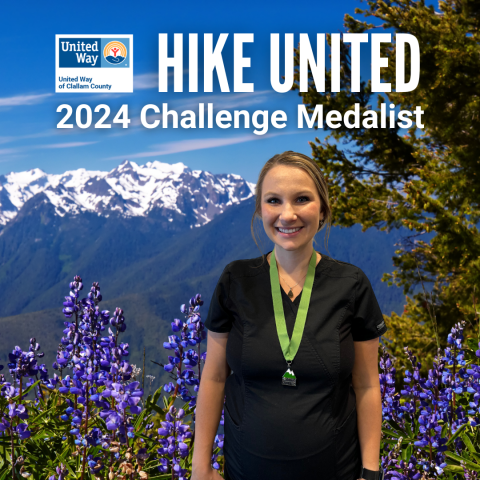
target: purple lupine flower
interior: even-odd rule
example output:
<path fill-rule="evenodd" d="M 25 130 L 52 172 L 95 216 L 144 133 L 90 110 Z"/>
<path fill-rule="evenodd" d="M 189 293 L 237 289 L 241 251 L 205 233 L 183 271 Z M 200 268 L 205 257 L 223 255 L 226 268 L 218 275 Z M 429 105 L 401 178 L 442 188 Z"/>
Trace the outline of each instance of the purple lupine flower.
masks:
<path fill-rule="evenodd" d="M 94 282 L 86 298 L 79 300 L 79 292 L 83 287 L 80 277 L 76 277 L 70 285 L 70 296 L 66 298 L 64 315 L 72 318 L 72 322 L 65 322 L 64 333 L 54 366 L 59 370 L 68 369 L 72 372 L 63 378 L 56 376 L 48 382 L 54 388 L 58 384 L 60 393 L 66 396 L 68 407 L 60 418 L 71 423 L 70 434 L 74 436 L 74 443 L 79 446 L 109 448 L 113 438 L 125 445 L 128 437 L 134 437 L 132 417 L 142 411 L 138 404 L 144 393 L 136 382 L 128 383 L 132 373 L 132 366 L 123 358 L 129 355 L 127 343 L 118 343 L 118 335 L 126 330 L 124 311 L 117 307 L 111 319 L 109 310 L 101 310 L 98 304 L 102 300 L 99 284 Z M 88 431 L 83 430 L 84 422 L 89 420 L 92 415 L 98 415 L 105 420 L 107 431 L 104 435 L 97 425 L 90 427 Z M 96 474 L 103 468 L 100 458 L 89 456 L 88 461 L 90 472 Z M 68 399 L 70 395 L 75 395 L 75 403 Z M 103 333 L 108 328 L 108 336 Z M 90 408 L 94 404 L 98 410 Z M 95 425 L 91 420 L 88 425 Z M 114 455 L 119 459 L 117 451 Z"/>
<path fill-rule="evenodd" d="M 104 466 L 103 462 L 102 457 L 95 457 L 91 454 L 87 456 L 87 462 L 89 469 L 90 473 L 94 474 L 98 474 L 101 470 L 103 470 Z"/>
<path fill-rule="evenodd" d="M 61 465 L 56 467 L 56 472 L 58 476 L 58 480 L 63 480 L 67 478 L 68 470 L 65 465 L 61 464 L 59 464 Z M 53 476 L 49 477 L 49 480 L 54 480 L 56 479 L 55 475 L 51 475 Z"/>
<path fill-rule="evenodd" d="M 143 465 L 145 462 L 150 456 L 150 454 L 148 453 L 146 448 L 140 448 L 137 453 L 136 458 L 137 458 L 137 462 L 141 465 Z"/>
<path fill-rule="evenodd" d="M 473 470 L 469 470 L 464 461 L 460 461 L 461 467 L 463 468 L 465 480 L 476 480 L 480 478 L 480 474 L 477 471 Z"/>
<path fill-rule="evenodd" d="M 182 321 L 178 319 L 173 319 L 175 320 L 171 323 L 172 327 L 172 329 L 175 333 L 176 332 L 180 331 L 183 327 L 183 323 Z"/>
<path fill-rule="evenodd" d="M 420 373 L 421 365 L 411 351 L 406 346 L 405 351 L 413 369 L 405 370 L 404 385 L 399 394 L 395 392 L 394 383 L 395 373 L 383 348 L 380 378 L 383 410 L 386 430 L 395 430 L 388 421 L 392 420 L 397 430 L 396 435 L 411 436 L 414 424 L 418 426 L 415 440 L 416 452 L 408 463 L 399 457 L 399 451 L 402 440 L 395 446 L 385 445 L 383 449 L 382 464 L 386 472 L 385 478 L 435 478 L 442 476 L 446 466 L 445 457 L 446 446 L 449 437 L 465 424 L 475 427 L 479 424 L 479 414 L 478 405 L 480 397 L 480 365 L 468 364 L 463 345 L 463 331 L 465 323 L 461 322 L 454 325 L 448 337 L 448 346 L 442 352 L 439 350 L 426 379 Z M 457 437 L 453 445 L 454 451 L 459 455 L 465 447 L 461 437 Z M 467 402 L 463 401 L 466 394 L 470 395 Z"/>
<path fill-rule="evenodd" d="M 163 473 L 168 473 L 169 469 L 169 460 L 166 458 L 160 458 L 159 461 L 160 465 L 157 467 L 160 472 Z"/>
<path fill-rule="evenodd" d="M 182 409 L 177 410 L 174 406 L 171 406 L 165 416 L 165 421 L 161 421 L 161 426 L 158 430 L 160 446 L 156 452 L 164 458 L 167 457 L 167 462 L 162 461 L 161 471 L 166 472 L 167 465 L 170 465 L 176 478 L 181 478 L 186 472 L 179 468 L 179 458 L 184 458 L 188 456 L 189 452 L 189 448 L 185 441 L 193 436 L 189 426 L 185 424 L 181 421 L 185 416 L 185 411 Z"/>
<path fill-rule="evenodd" d="M 164 391 L 168 393 L 174 391 L 175 387 L 175 386 L 172 382 L 168 382 L 170 383 L 165 384 L 163 388 Z"/>
<path fill-rule="evenodd" d="M 197 294 L 189 300 L 189 303 L 181 306 L 180 311 L 185 314 L 186 318 L 185 323 L 178 319 L 174 319 L 172 323 L 172 331 L 180 333 L 180 336 L 172 335 L 168 337 L 168 342 L 164 342 L 164 348 L 172 351 L 172 355 L 168 356 L 170 362 L 163 366 L 164 370 L 173 375 L 176 381 L 177 385 L 175 393 L 181 397 L 183 401 L 189 402 L 190 407 L 194 407 L 196 403 L 196 395 L 191 393 L 188 387 L 193 386 L 194 393 L 198 391 L 199 381 L 198 376 L 200 372 L 199 365 L 200 359 L 205 359 L 205 353 L 200 356 L 200 349 L 199 345 L 206 336 L 206 332 L 199 313 L 200 307 L 204 303 L 201 299 L 201 295 Z M 164 386 L 164 391 L 169 393 L 173 390 L 171 382 Z M 190 347 L 197 345 L 198 352 Z M 198 367 L 198 375 L 194 370 Z"/>
<path fill-rule="evenodd" d="M 222 452 L 224 444 L 224 434 L 220 434 L 215 436 L 213 447 L 213 453 L 211 459 L 211 464 L 214 469 L 218 470 L 220 469 L 220 465 L 218 462 L 218 457 L 224 454 Z M 222 411 L 222 417 L 223 415 L 223 409 Z"/>
<path fill-rule="evenodd" d="M 28 429 L 28 425 L 25 423 L 19 423 L 14 429 L 15 431 L 18 435 L 21 440 L 23 440 L 30 437 L 31 433 Z"/>
<path fill-rule="evenodd" d="M 223 449 L 224 441 L 224 434 L 219 434 L 221 435 L 216 435 L 215 440 L 215 444 L 219 447 L 217 448 Z"/>

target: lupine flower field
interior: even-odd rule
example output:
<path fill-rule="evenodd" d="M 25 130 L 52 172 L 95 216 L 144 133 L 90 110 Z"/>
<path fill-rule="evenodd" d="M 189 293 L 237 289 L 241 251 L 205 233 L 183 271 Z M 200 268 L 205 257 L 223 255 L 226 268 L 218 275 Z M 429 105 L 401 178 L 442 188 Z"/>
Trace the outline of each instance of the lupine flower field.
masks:
<path fill-rule="evenodd" d="M 128 360 L 129 345 L 121 342 L 121 335 L 127 327 L 124 311 L 118 307 L 113 313 L 98 308 L 102 298 L 98 283 L 94 282 L 85 298 L 80 299 L 83 283 L 77 275 L 69 285 L 70 291 L 62 307 L 66 320 L 56 359 L 51 367 L 41 363 L 43 356 L 36 338 L 26 339 L 26 351 L 17 346 L 9 353 L 8 375 L 0 374 L 0 480 L 25 478 L 54 480 L 73 479 L 85 480 L 188 479 L 191 474 L 191 462 L 195 438 L 195 415 L 196 397 L 201 379 L 201 367 L 207 353 L 199 350 L 207 335 L 199 313 L 203 302 L 199 293 L 180 309 L 184 319 L 172 320 L 173 333 L 163 345 L 168 361 L 157 363 L 172 379 L 148 397 Z M 480 479 L 480 339 L 463 339 L 464 322 L 454 324 L 448 337 L 448 347 L 438 353 L 426 379 L 419 374 L 421 365 L 413 352 L 405 346 L 405 353 L 412 367 L 404 373 L 402 390 L 396 392 L 396 364 L 382 344 L 379 367 L 383 412 L 381 459 L 387 479 Z M 224 462 L 222 453 L 224 434 L 215 437 L 212 453 L 212 466 L 223 474 Z"/>
<path fill-rule="evenodd" d="M 189 477 L 194 439 L 195 402 L 201 373 L 200 365 L 205 356 L 200 354 L 200 343 L 207 337 L 198 311 L 203 302 L 198 294 L 180 308 L 185 320 L 174 319 L 172 329 L 180 334 L 170 336 L 163 346 L 172 354 L 163 366 L 173 380 L 146 398 L 141 383 L 132 378 L 132 366 L 128 361 L 128 344 L 121 343 L 121 334 L 127 327 L 123 310 L 118 307 L 113 314 L 98 307 L 102 299 L 98 282 L 93 284 L 86 298 L 80 299 L 83 283 L 77 275 L 70 284 L 70 293 L 65 298 L 63 312 L 67 320 L 55 361 L 50 370 L 41 361 L 40 346 L 33 337 L 25 352 L 17 345 L 9 355 L 9 379 L 0 374 L 0 476 L 1 480 L 26 478 L 55 480 L 72 479 L 185 479 Z M 216 439 L 211 459 L 216 469 L 221 467 L 217 459 L 223 443 L 221 434 Z M 159 405 L 162 388 L 166 394 Z"/>

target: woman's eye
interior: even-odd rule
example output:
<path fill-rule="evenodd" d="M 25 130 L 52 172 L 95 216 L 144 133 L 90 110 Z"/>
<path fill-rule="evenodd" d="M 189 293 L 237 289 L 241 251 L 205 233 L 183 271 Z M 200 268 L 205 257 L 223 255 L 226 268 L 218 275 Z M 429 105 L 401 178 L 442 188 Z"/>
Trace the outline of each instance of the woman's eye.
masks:
<path fill-rule="evenodd" d="M 301 196 L 300 198 L 299 196 L 297 200 L 301 203 L 303 203 L 309 200 L 308 197 L 304 196 Z"/>
<path fill-rule="evenodd" d="M 273 197 L 274 198 L 271 198 L 267 199 L 267 203 L 273 204 L 278 202 L 278 199 Z"/>

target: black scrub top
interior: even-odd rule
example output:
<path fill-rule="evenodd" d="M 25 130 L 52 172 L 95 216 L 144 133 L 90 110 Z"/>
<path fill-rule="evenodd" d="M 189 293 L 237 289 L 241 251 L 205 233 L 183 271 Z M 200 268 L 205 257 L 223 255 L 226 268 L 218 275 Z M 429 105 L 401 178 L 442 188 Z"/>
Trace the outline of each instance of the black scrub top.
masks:
<path fill-rule="evenodd" d="M 323 255 L 316 267 L 312 293 L 302 340 L 291 367 L 297 379 L 297 387 L 282 386 L 282 377 L 288 367 L 282 352 L 276 329 L 271 291 L 268 260 L 260 258 L 234 261 L 224 269 L 214 292 L 205 324 L 208 329 L 215 332 L 229 332 L 226 350 L 227 362 L 232 371 L 225 384 L 224 429 L 225 478 L 232 480 L 357 480 L 361 464 L 361 459 L 358 435 L 355 393 L 351 384 L 354 359 L 354 341 L 363 341 L 377 338 L 387 331 L 382 314 L 368 278 L 359 267 Z M 293 302 L 281 288 L 287 331 L 291 339 L 301 293 Z"/>

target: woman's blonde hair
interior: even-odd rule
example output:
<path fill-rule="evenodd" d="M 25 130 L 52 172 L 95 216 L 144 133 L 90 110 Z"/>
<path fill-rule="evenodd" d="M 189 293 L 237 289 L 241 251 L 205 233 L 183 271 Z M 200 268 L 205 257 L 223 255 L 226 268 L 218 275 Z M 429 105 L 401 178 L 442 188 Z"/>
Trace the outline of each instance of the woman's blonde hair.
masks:
<path fill-rule="evenodd" d="M 312 179 L 315 185 L 320 198 L 321 206 L 321 213 L 323 213 L 323 221 L 319 225 L 318 231 L 326 227 L 325 245 L 328 252 L 328 239 L 331 227 L 331 219 L 332 215 L 328 195 L 328 186 L 320 169 L 317 163 L 309 157 L 303 154 L 291 151 L 287 151 L 272 157 L 267 161 L 260 172 L 256 186 L 255 210 L 252 217 L 251 224 L 251 232 L 257 247 L 261 250 L 258 244 L 255 236 L 254 223 L 256 218 L 261 219 L 261 202 L 263 182 L 267 173 L 276 166 L 280 165 L 284 165 L 303 169 Z"/>

